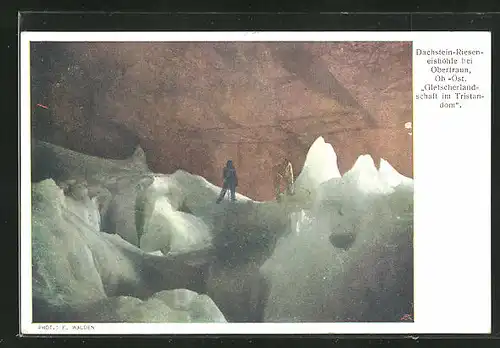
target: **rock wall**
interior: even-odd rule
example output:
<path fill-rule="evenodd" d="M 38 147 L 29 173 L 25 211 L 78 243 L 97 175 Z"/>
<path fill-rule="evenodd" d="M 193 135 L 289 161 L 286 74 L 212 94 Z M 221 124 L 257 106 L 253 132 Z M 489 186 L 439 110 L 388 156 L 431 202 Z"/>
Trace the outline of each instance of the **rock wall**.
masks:
<path fill-rule="evenodd" d="M 412 137 L 404 125 L 412 120 L 412 88 L 411 43 L 342 42 L 336 43 L 108 43 L 49 43 L 32 43 L 32 120 L 34 137 L 89 154 L 113 158 L 124 158 L 131 155 L 138 143 L 145 151 L 149 167 L 156 172 L 170 173 L 180 168 L 220 185 L 221 169 L 227 159 L 233 159 L 239 175 L 239 192 L 255 199 L 273 199 L 271 167 L 285 156 L 291 160 L 296 171 L 300 171 L 308 149 L 318 136 L 322 136 L 337 149 L 339 169 L 342 173 L 351 168 L 358 156 L 366 153 L 371 154 L 377 164 L 384 157 L 402 174 L 412 177 Z"/>

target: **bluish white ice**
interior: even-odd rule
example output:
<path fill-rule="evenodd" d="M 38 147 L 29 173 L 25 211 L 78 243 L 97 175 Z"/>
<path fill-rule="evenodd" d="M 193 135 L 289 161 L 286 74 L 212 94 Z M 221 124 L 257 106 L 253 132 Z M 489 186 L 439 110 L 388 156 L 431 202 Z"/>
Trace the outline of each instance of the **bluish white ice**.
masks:
<path fill-rule="evenodd" d="M 201 177 L 179 170 L 172 174 L 152 173 L 147 167 L 144 154 L 140 148 L 128 160 L 111 160 L 89 156 L 41 142 L 36 143 L 34 154 L 45 165 L 34 169 L 42 172 L 45 179 L 32 185 L 32 241 L 34 317 L 38 321 L 139 322 L 312 321 L 396 321 L 412 308 L 413 293 L 413 180 L 402 176 L 383 159 L 378 170 L 369 155 L 360 156 L 351 170 L 340 176 L 333 147 L 320 137 L 311 145 L 302 171 L 296 181 L 296 195 L 283 198 L 282 202 L 259 202 L 238 194 L 236 203 L 214 204 L 221 188 Z M 61 188 L 68 179 L 85 179 L 91 192 L 102 192 L 98 198 L 75 199 Z M 104 210 L 102 203 L 106 198 L 109 204 Z"/>

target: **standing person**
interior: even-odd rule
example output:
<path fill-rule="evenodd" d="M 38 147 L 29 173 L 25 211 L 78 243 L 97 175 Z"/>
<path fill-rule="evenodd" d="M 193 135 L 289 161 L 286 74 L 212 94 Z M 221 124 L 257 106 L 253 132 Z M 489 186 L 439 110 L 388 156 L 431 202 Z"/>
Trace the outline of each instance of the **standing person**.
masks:
<path fill-rule="evenodd" d="M 294 195 L 294 178 L 292 165 L 290 161 L 286 157 L 283 162 L 274 167 L 275 176 L 274 177 L 275 195 L 278 202 L 280 201 L 281 189 L 281 183 L 283 179 L 286 187 L 286 195 Z"/>
<path fill-rule="evenodd" d="M 220 194 L 216 202 L 217 204 L 221 202 L 225 195 L 228 189 L 230 190 L 231 194 L 231 201 L 234 202 L 235 200 L 235 192 L 238 185 L 238 181 L 236 171 L 236 169 L 234 168 L 232 160 L 228 160 L 226 165 L 223 170 L 223 186 Z"/>

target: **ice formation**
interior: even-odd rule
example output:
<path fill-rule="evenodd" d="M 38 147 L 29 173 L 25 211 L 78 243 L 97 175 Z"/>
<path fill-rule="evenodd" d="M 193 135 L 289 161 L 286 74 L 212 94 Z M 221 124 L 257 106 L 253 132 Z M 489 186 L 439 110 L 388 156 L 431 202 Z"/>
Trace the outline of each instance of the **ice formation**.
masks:
<path fill-rule="evenodd" d="M 329 180 L 341 177 L 337 164 L 337 156 L 331 144 L 325 142 L 323 137 L 318 137 L 315 142 L 311 145 L 305 160 L 304 165 L 295 183 L 295 191 L 300 200 L 304 202 L 311 202 L 315 199 L 313 195 L 316 193 L 320 184 Z"/>
<path fill-rule="evenodd" d="M 364 155 L 358 159 L 352 169 L 341 178 L 333 177 L 322 182 L 314 182 L 319 191 L 307 219 L 303 218 L 299 222 L 300 233 L 288 234 L 275 250 L 273 255 L 261 268 L 273 284 L 265 315 L 265 321 L 289 322 L 328 321 L 395 321 L 411 309 L 413 298 L 413 187 L 412 180 L 401 176 L 385 160 L 378 171 L 370 156 Z M 322 150 L 328 154 L 329 147 Z M 319 147 L 317 156 L 321 157 Z"/>
<path fill-rule="evenodd" d="M 131 158 L 124 160 L 110 160 L 85 155 L 42 142 L 35 143 L 32 193 L 33 293 L 35 321 L 201 322 L 248 321 L 290 322 L 339 321 L 395 321 L 412 310 L 413 290 L 413 181 L 399 174 L 383 159 L 378 171 L 369 155 L 360 156 L 351 170 L 341 176 L 337 166 L 334 148 L 320 137 L 311 146 L 303 168 L 296 181 L 296 194 L 285 198 L 282 202 L 258 202 L 239 194 L 235 203 L 214 204 L 220 189 L 203 178 L 180 170 L 170 174 L 151 173 L 146 164 L 144 154 L 139 147 Z M 80 202 L 64 194 L 59 183 L 69 179 L 82 179 L 110 194 L 109 206 L 104 210 L 94 198 Z"/>
<path fill-rule="evenodd" d="M 171 322 L 186 323 L 195 322 L 199 323 L 206 322 L 226 322 L 224 316 L 210 298 L 206 295 L 201 295 L 189 290 L 183 289 L 176 289 L 178 290 L 163 291 L 156 293 L 148 299 L 143 301 L 137 298 L 128 296 L 123 296 L 108 298 L 94 303 L 81 312 L 80 321 L 85 322 L 137 322 L 152 323 Z"/>
<path fill-rule="evenodd" d="M 109 313 L 99 312 L 92 316 L 95 321 L 118 320 L 125 318 L 142 321 L 141 317 L 170 321 L 168 306 L 175 304 L 166 302 L 163 306 L 158 308 L 162 314 L 143 315 L 144 308 L 156 294 L 164 290 L 178 290 L 187 288 L 203 291 L 204 285 L 200 281 L 203 270 L 184 261 L 146 253 L 115 234 L 101 233 L 81 218 L 83 208 L 73 205 L 68 205 L 67 200 L 62 191 L 51 178 L 33 185 L 32 213 L 33 300 L 35 309 L 34 316 L 35 321 L 82 321 L 100 304 L 109 309 Z M 203 297 L 193 303 L 192 311 L 205 313 L 204 320 L 220 320 L 220 313 L 214 304 Z M 197 318 L 193 314 L 186 310 L 185 318 Z M 120 314 L 123 306 L 130 310 L 129 314 Z M 136 312 L 140 314 L 136 319 L 132 319 L 131 314 Z"/>

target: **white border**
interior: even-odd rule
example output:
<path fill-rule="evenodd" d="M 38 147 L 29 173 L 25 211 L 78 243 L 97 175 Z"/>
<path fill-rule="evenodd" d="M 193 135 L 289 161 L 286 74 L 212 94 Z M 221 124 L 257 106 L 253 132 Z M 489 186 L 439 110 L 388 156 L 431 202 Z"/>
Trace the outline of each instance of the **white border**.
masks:
<path fill-rule="evenodd" d="M 430 111 L 414 101 L 414 120 L 413 124 L 414 144 L 415 214 L 415 323 L 308 323 L 286 324 L 280 323 L 230 324 L 91 324 L 91 328 L 77 330 L 70 324 L 52 324 L 52 330 L 40 329 L 38 325 L 31 323 L 31 258 L 30 123 L 30 66 L 29 53 L 30 41 L 146 41 L 150 42 L 165 41 L 254 41 L 413 41 L 413 47 L 426 47 L 430 44 L 464 45 L 474 43 L 485 52 L 484 70 L 491 71 L 491 36 L 489 32 L 427 32 L 77 32 L 22 32 L 20 41 L 21 53 L 21 219 L 21 333 L 28 334 L 187 334 L 199 333 L 254 334 L 258 333 L 283 334 L 331 333 L 342 334 L 365 333 L 376 334 L 403 333 L 489 333 L 491 329 L 491 265 L 490 214 L 491 92 L 486 90 L 480 114 L 473 109 L 466 125 L 464 117 L 452 131 L 442 121 L 433 123 L 429 117 L 423 117 Z M 480 153 L 480 157 L 474 159 L 473 168 L 467 169 L 468 158 L 461 158 L 462 154 Z M 481 77 L 483 86 L 491 86 L 491 73 Z M 447 154 L 436 150 L 448 142 Z M 442 162 L 456 167 L 444 168 Z M 413 69 L 419 74 L 414 58 Z M 440 115 L 434 115 L 437 121 Z"/>
<path fill-rule="evenodd" d="M 20 96 L 21 106 L 20 129 L 21 142 L 20 145 L 21 154 L 20 159 L 21 164 L 20 183 L 20 211 L 21 215 L 20 222 L 20 250 L 21 254 L 20 267 L 21 283 L 20 292 L 21 320 L 21 332 L 26 333 L 31 330 L 25 330 L 31 325 L 32 319 L 32 287 L 31 244 L 31 163 L 31 91 L 30 87 L 31 83 L 30 75 L 30 42 L 25 35 L 25 33 L 21 33 L 20 46 L 20 77 Z"/>

